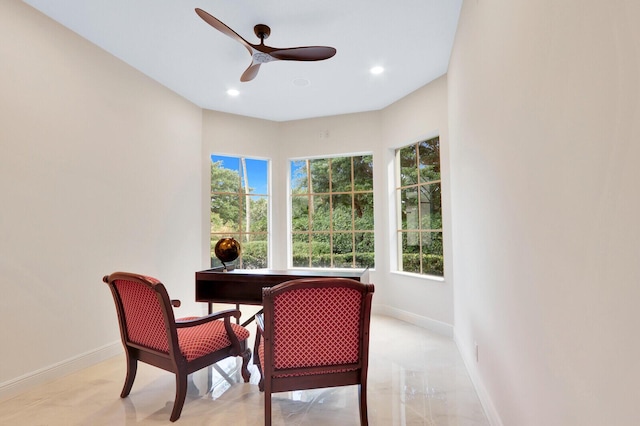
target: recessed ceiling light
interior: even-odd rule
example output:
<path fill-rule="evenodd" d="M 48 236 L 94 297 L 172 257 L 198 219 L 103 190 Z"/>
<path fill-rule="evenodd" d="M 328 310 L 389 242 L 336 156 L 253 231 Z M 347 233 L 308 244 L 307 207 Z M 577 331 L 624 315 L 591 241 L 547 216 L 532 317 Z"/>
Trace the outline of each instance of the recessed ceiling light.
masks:
<path fill-rule="evenodd" d="M 370 69 L 371 74 L 377 75 L 382 73 L 384 72 L 384 68 L 381 66 L 375 66 Z"/>
<path fill-rule="evenodd" d="M 228 89 L 226 93 L 230 96 L 234 97 L 238 96 L 240 92 L 236 89 Z"/>
<path fill-rule="evenodd" d="M 304 78 L 295 78 L 292 82 L 294 86 L 302 87 L 310 85 L 310 81 L 308 79 Z"/>

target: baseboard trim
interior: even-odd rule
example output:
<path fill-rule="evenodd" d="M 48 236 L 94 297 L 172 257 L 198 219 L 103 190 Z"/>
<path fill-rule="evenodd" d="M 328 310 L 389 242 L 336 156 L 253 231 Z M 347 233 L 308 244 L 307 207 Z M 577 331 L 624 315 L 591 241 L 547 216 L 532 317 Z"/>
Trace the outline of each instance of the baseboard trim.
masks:
<path fill-rule="evenodd" d="M 0 383 L 0 401 L 4 401 L 22 393 L 36 386 L 81 370 L 96 364 L 123 352 L 121 341 L 117 341 L 103 346 L 41 369 L 26 374 L 6 382 Z"/>
<path fill-rule="evenodd" d="M 470 378 L 475 388 L 490 425 L 493 426 L 503 426 L 503 423 L 486 389 L 477 369 L 477 365 L 474 360 L 469 357 L 473 352 L 463 345 L 459 338 L 454 333 L 454 340 Z"/>
<path fill-rule="evenodd" d="M 453 337 L 454 333 L 454 330 L 452 325 L 425 317 L 406 311 L 385 305 L 374 305 L 372 308 L 372 312 L 376 314 L 380 314 L 389 316 L 409 323 L 429 330 L 447 337 Z"/>
<path fill-rule="evenodd" d="M 461 356 L 484 411 L 491 426 L 503 426 L 503 423 L 479 375 L 475 361 L 469 358 L 470 351 L 460 341 L 455 334 L 455 330 L 453 326 L 448 324 L 385 305 L 374 305 L 372 308 L 373 313 L 389 316 L 432 331 L 434 332 L 453 339 Z"/>

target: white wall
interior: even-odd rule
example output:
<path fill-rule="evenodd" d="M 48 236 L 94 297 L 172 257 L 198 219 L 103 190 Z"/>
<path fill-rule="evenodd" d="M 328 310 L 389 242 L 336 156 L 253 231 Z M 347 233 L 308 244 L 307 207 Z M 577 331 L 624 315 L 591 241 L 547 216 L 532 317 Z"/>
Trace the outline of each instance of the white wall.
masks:
<path fill-rule="evenodd" d="M 633 1 L 559 1 L 465 0 L 448 75 L 452 181 L 456 338 L 495 425 L 630 425 L 640 423 L 637 385 L 640 378 L 640 345 L 637 336 L 640 265 L 638 257 L 640 242 L 640 198 L 638 189 L 640 150 L 640 3 Z M 479 363 L 475 362 L 473 343 L 479 344 Z"/>
<path fill-rule="evenodd" d="M 182 298 L 186 314 L 194 302 L 193 271 L 201 268 L 201 171 L 197 166 L 201 159 L 201 110 L 18 0 L 4 0 L 0 7 L 0 229 L 0 333 L 1 346 L 0 389 L 3 395 L 20 389 L 34 378 L 46 379 L 48 370 L 84 357 L 93 360 L 121 349 L 114 304 L 106 285 L 101 282 L 102 275 L 118 270 L 129 270 L 154 275 L 166 282 L 172 297 Z"/>

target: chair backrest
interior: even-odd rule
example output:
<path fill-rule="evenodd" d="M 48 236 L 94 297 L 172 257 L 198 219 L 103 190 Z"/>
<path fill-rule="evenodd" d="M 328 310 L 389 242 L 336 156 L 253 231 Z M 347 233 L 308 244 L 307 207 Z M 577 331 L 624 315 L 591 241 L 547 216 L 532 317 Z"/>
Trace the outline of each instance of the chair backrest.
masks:
<path fill-rule="evenodd" d="M 177 343 L 177 335 L 174 315 L 166 289 L 160 281 L 154 278 L 141 275 L 123 272 L 117 272 L 103 278 L 110 287 L 117 309 L 122 339 L 125 345 L 134 345 L 169 354 L 173 353 Z"/>
<path fill-rule="evenodd" d="M 271 339 L 272 352 L 269 357 L 276 375 L 277 370 L 322 367 L 366 368 L 366 361 L 368 357 L 369 325 L 373 285 L 344 278 L 310 278 L 290 281 L 263 290 L 263 301 L 265 313 L 265 339 Z"/>

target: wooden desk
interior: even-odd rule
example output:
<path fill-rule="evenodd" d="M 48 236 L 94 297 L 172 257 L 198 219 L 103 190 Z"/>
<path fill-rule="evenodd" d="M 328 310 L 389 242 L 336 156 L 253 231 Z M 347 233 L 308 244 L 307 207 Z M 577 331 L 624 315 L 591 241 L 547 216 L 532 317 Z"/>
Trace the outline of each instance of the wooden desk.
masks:
<path fill-rule="evenodd" d="M 253 305 L 262 305 L 262 287 L 270 287 L 293 279 L 306 278 L 339 277 L 349 278 L 368 283 L 368 269 L 362 270 L 342 270 L 326 269 L 304 270 L 284 270 L 262 269 L 245 270 L 239 269 L 223 272 L 222 268 L 216 268 L 196 272 L 195 295 L 196 301 L 208 303 L 208 312 L 212 313 L 212 303 L 231 303 L 239 307 L 240 304 Z"/>
<path fill-rule="evenodd" d="M 270 287 L 283 282 L 295 279 L 304 278 L 333 277 L 341 277 L 354 279 L 358 281 L 366 282 L 368 270 L 349 270 L 349 271 L 329 269 L 305 270 L 284 270 L 262 269 L 245 270 L 239 269 L 223 272 L 221 267 L 196 272 L 196 284 L 195 293 L 197 302 L 216 303 L 224 303 L 258 305 L 262 305 L 262 287 Z"/>

